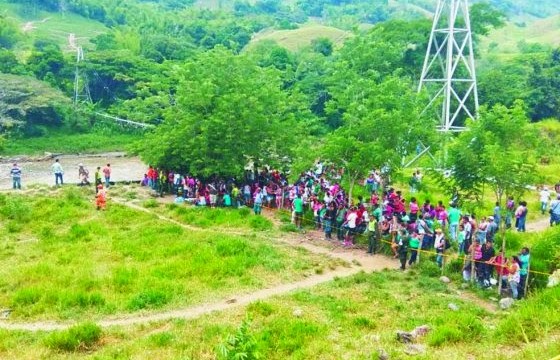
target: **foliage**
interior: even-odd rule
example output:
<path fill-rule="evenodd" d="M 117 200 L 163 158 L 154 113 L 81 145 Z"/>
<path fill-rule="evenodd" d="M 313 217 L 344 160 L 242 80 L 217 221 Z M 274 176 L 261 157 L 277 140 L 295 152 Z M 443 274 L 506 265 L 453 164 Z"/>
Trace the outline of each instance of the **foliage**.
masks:
<path fill-rule="evenodd" d="M 243 56 L 236 56 L 226 49 L 218 48 L 201 55 L 186 65 L 179 74 L 181 78 L 178 88 L 177 104 L 165 116 L 165 121 L 138 146 L 142 158 L 148 163 L 169 168 L 185 170 L 189 173 L 200 176 L 209 176 L 215 174 L 234 177 L 241 175 L 246 164 L 251 161 L 276 166 L 283 157 L 289 155 L 291 146 L 299 135 L 299 126 L 295 123 L 294 110 L 300 107 L 298 98 L 282 91 L 279 72 L 270 68 L 263 69 Z"/>
<path fill-rule="evenodd" d="M 101 328 L 95 324 L 89 322 L 74 326 L 67 330 L 63 331 L 54 332 L 45 338 L 44 342 L 47 347 L 59 351 L 73 352 L 78 351 L 88 351 L 95 347 L 101 338 L 102 332 Z"/>
<path fill-rule="evenodd" d="M 380 169 L 385 167 L 387 175 L 398 171 L 402 166 L 403 157 L 413 152 L 419 140 L 426 144 L 431 144 L 434 134 L 432 129 L 436 126 L 430 120 L 421 115 L 423 105 L 421 100 L 411 89 L 411 85 L 397 77 L 391 77 L 379 83 L 366 78 L 359 79 L 345 90 L 340 98 L 335 98 L 333 102 L 340 101 L 339 106 L 346 109 L 344 116 L 344 125 L 328 136 L 319 152 L 327 160 L 342 164 L 350 182 L 350 196 L 354 184 L 361 178 L 365 178 L 368 172 L 375 168 Z M 355 77 L 353 73 L 346 78 Z M 399 98 L 393 95 L 399 93 Z"/>
<path fill-rule="evenodd" d="M 236 360 L 240 359 L 253 360 L 259 360 L 261 357 L 257 349 L 257 343 L 254 336 L 251 334 L 250 329 L 251 322 L 247 317 L 239 327 L 235 335 L 230 335 L 227 339 L 227 341 L 219 346 L 218 351 L 220 358 L 226 360 Z"/>
<path fill-rule="evenodd" d="M 3 96 L 0 99 L 0 125 L 3 132 L 16 130 L 28 135 L 32 135 L 40 133 L 43 126 L 60 126 L 64 121 L 68 113 L 70 104 L 68 100 L 63 94 L 44 83 L 28 77 L 4 74 L 0 74 L 0 88 L 3 92 Z"/>
<path fill-rule="evenodd" d="M 479 196 L 483 194 L 484 186 L 490 187 L 493 191 L 497 201 L 501 203 L 504 196 L 521 196 L 526 190 L 527 184 L 533 184 L 536 178 L 535 165 L 535 152 L 531 150 L 535 148 L 538 138 L 536 132 L 529 125 L 522 102 L 516 102 L 512 108 L 508 108 L 502 105 L 496 105 L 492 109 L 482 108 L 478 120 L 470 123 L 467 131 L 463 132 L 450 146 L 449 155 L 453 170 L 451 181 L 458 190 L 464 192 L 473 192 Z"/>
<path fill-rule="evenodd" d="M 9 19 L 4 15 L 0 13 L 0 48 L 4 48 L 8 49 L 13 47 L 20 39 L 23 36 L 18 28 L 16 23 Z"/>

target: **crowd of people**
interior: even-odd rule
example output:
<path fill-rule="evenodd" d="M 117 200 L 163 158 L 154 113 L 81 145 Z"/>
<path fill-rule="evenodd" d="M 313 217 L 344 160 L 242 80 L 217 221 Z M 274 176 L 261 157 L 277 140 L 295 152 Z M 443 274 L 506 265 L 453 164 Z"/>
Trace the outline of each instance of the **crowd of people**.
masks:
<path fill-rule="evenodd" d="M 290 210 L 295 228 L 301 230 L 312 213 L 312 226 L 323 233 L 326 240 L 333 241 L 333 234 L 344 247 L 354 247 L 357 235 L 364 234 L 367 240 L 367 253 L 372 254 L 379 252 L 382 245 L 387 244 L 394 257 L 399 259 L 403 270 L 417 262 L 421 252 L 433 252 L 438 267 L 443 267 L 446 254 L 451 247 L 455 247 L 459 256 L 464 256 L 463 276 L 465 280 L 476 279 L 482 287 L 491 287 L 494 270 L 498 274 L 499 280 L 509 284 L 514 297 L 523 296 L 528 264 L 528 249 L 518 256 L 507 258 L 502 250 L 495 252 L 494 239 L 501 227 L 510 228 L 515 225 L 517 231 L 524 232 L 528 210 L 526 202 L 522 201 L 517 205 L 513 198 L 508 198 L 503 213 L 499 203 L 496 203 L 492 214 L 478 218 L 473 214 L 463 214 L 455 201 L 444 205 L 442 200 L 433 205 L 429 199 L 422 203 L 414 196 L 422 184 L 423 176 L 419 170 L 415 170 L 410 181 L 410 198 L 406 199 L 402 192 L 389 186 L 383 169 L 371 171 L 363 183 L 367 196 L 358 196 L 353 203 L 340 182 L 344 171 L 318 161 L 313 168 L 300 174 L 295 182 L 290 183 L 284 173 L 266 168 L 259 171 L 247 169 L 242 180 L 217 178 L 203 179 L 150 166 L 141 183 L 159 195 L 173 194 L 177 203 L 186 202 L 197 206 L 226 207 L 251 207 L 258 216 L 264 207 Z M 97 167 L 94 177 L 97 209 L 104 209 L 106 205 L 106 189 L 111 186 L 111 167 L 108 163 L 104 168 Z M 539 194 L 543 214 L 548 208 L 551 215 L 551 226 L 560 223 L 560 195 L 551 201 L 552 193 L 545 187 Z M 56 186 L 62 185 L 64 171 L 57 158 L 52 166 Z M 79 185 L 89 185 L 89 171 L 80 163 L 78 169 Z M 11 172 L 15 188 L 21 188 L 21 170 L 15 163 Z"/>
<path fill-rule="evenodd" d="M 514 297 L 523 297 L 527 272 L 529 251 L 525 248 L 521 254 L 507 259 L 501 248 L 497 253 L 494 247 L 494 240 L 501 227 L 510 228 L 514 226 L 520 232 L 524 232 L 528 210 L 526 202 L 522 201 L 517 204 L 512 197 L 508 199 L 503 212 L 498 202 L 491 215 L 478 217 L 473 214 L 463 214 L 455 202 L 444 204 L 442 200 L 433 205 L 429 199 L 421 203 L 413 196 L 406 200 L 401 191 L 388 186 L 382 170 L 373 170 L 363 182 L 367 196 L 358 196 L 355 202 L 349 201 L 347 192 L 339 183 L 344 171 L 318 161 L 313 168 L 301 174 L 295 182 L 290 183 L 282 172 L 265 168 L 258 172 L 248 170 L 241 181 L 214 178 L 206 181 L 191 176 L 149 167 L 142 184 L 160 194 L 173 193 L 178 203 L 187 202 L 196 206 L 251 207 L 256 215 L 261 214 L 263 207 L 291 210 L 292 221 L 297 229 L 303 230 L 306 220 L 329 241 L 337 240 L 345 247 L 354 246 L 357 235 L 364 234 L 367 239 L 367 253 L 372 254 L 379 252 L 383 244 L 387 244 L 394 257 L 399 259 L 403 270 L 417 262 L 421 252 L 432 252 L 439 267 L 444 266 L 444 259 L 452 246 L 464 260 L 463 276 L 466 281 L 474 279 L 483 287 L 490 287 L 498 280 L 493 280 L 495 272 L 503 284 L 503 288 L 510 288 Z M 411 196 L 419 189 L 422 183 L 422 173 L 415 169 L 410 185 Z"/>

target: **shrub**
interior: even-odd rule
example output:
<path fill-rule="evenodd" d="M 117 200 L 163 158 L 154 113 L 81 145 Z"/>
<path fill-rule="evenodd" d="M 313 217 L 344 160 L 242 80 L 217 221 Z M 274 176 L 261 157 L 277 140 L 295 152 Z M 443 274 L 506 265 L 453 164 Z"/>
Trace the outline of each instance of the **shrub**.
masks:
<path fill-rule="evenodd" d="M 426 255 L 425 254 L 423 258 L 420 262 L 418 266 L 418 270 L 419 270 L 421 275 L 429 277 L 439 277 L 441 274 L 441 270 L 437 265 L 435 262 L 430 261 Z"/>
<path fill-rule="evenodd" d="M 257 350 L 257 342 L 254 337 L 250 332 L 250 319 L 245 319 L 237 330 L 237 331 L 234 335 L 230 335 L 224 343 L 218 346 L 218 354 L 220 359 L 229 360 L 236 360 L 240 359 L 249 360 L 256 360 L 261 358 L 261 357 Z"/>
<path fill-rule="evenodd" d="M 2 206 L 0 208 L 0 213 L 6 218 L 21 223 L 28 223 L 31 219 L 31 207 L 22 198 L 18 197 L 10 197 L 4 199 Z"/>
<path fill-rule="evenodd" d="M 100 327 L 93 323 L 84 323 L 70 328 L 64 331 L 54 332 L 45 338 L 44 342 L 47 347 L 54 350 L 71 352 L 78 351 L 86 351 L 91 349 L 97 344 L 101 337 L 102 331 Z"/>

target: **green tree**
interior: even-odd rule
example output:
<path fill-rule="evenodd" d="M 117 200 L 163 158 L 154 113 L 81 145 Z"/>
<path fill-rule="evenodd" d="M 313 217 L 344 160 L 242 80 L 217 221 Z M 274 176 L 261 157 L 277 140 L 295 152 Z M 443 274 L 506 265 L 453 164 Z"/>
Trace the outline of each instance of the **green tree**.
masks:
<path fill-rule="evenodd" d="M 314 51 L 321 54 L 325 56 L 329 56 L 332 54 L 333 50 L 333 45 L 332 41 L 328 38 L 322 37 L 314 39 L 313 38 L 311 45 Z"/>
<path fill-rule="evenodd" d="M 421 115 L 424 104 L 424 99 L 418 96 L 412 89 L 412 84 L 402 78 L 393 76 L 378 84 L 373 81 L 364 80 L 355 86 L 366 85 L 361 87 L 363 93 L 358 97 L 346 98 L 344 118 L 344 124 L 327 137 L 323 148 L 319 149 L 321 157 L 344 166 L 346 175 L 350 184 L 349 197 L 351 198 L 354 185 L 360 179 L 365 177 L 368 172 L 374 168 L 386 168 L 389 174 L 399 171 L 402 167 L 402 161 L 405 156 L 414 152 L 419 140 L 428 145 L 432 144 L 435 136 L 435 122 Z"/>
<path fill-rule="evenodd" d="M 0 48 L 4 48 L 9 49 L 13 47 L 22 37 L 22 35 L 17 25 L 12 21 L 8 19 L 3 15 L 0 14 Z"/>
<path fill-rule="evenodd" d="M 538 136 L 534 128 L 530 127 L 525 111 L 524 104 L 518 100 L 510 109 L 502 105 L 497 105 L 490 109 L 482 107 L 480 113 L 479 120 L 469 123 L 468 130 L 460 134 L 450 147 L 449 152 L 451 162 L 453 166 L 453 182 L 460 191 L 473 193 L 478 199 L 482 196 L 485 186 L 492 189 L 498 202 L 502 202 L 504 196 L 521 196 L 526 190 L 526 186 L 532 184 L 536 181 L 536 152 L 532 149 L 536 147 Z"/>
<path fill-rule="evenodd" d="M 241 175 L 247 163 L 251 161 L 277 166 L 284 156 L 290 155 L 292 146 L 300 134 L 300 128 L 294 114 L 305 114 L 304 107 L 296 95 L 291 96 L 283 90 L 280 72 L 272 67 L 262 68 L 243 55 L 236 55 L 220 46 L 195 58 L 175 74 L 180 77 L 175 105 L 166 113 L 164 122 L 138 146 L 141 157 L 148 163 L 174 169 L 183 169 L 198 176 L 208 177 L 212 175 L 236 177 Z"/>

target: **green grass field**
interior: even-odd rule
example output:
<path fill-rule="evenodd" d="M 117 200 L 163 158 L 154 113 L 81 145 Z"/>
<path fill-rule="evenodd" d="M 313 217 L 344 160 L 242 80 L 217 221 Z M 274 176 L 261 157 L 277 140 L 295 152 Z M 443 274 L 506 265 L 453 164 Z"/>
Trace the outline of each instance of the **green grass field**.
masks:
<path fill-rule="evenodd" d="M 352 36 L 350 32 L 327 26 L 315 24 L 309 24 L 294 30 L 265 30 L 255 35 L 248 46 L 251 47 L 251 45 L 264 40 L 272 40 L 291 51 L 296 51 L 302 48 L 309 46 L 313 40 L 322 37 L 330 39 L 337 48 L 342 45 L 346 39 Z"/>
<path fill-rule="evenodd" d="M 142 134 L 121 133 L 103 134 L 94 132 L 90 133 L 81 133 L 69 134 L 65 132 L 54 132 L 42 137 L 26 138 L 11 138 L 6 140 L 5 149 L 0 153 L 6 156 L 17 155 L 41 155 L 45 152 L 69 154 L 84 153 L 96 153 L 118 151 L 127 151 L 130 144 L 141 139 Z"/>
<path fill-rule="evenodd" d="M 453 284 L 448 286 L 429 276 L 427 267 L 404 273 L 386 271 L 374 274 L 360 274 L 292 294 L 250 304 L 246 307 L 222 313 L 208 315 L 192 321 L 176 321 L 131 327 L 126 329 L 112 328 L 103 330 L 99 340 L 87 350 L 72 352 L 60 351 L 61 343 L 51 334 L 0 331 L 0 355 L 4 359 L 42 358 L 59 359 L 140 359 L 144 358 L 171 359 L 219 359 L 219 349 L 245 318 L 251 319 L 248 328 L 238 335 L 239 350 L 249 343 L 265 359 L 377 359 L 380 352 L 385 352 L 393 359 L 550 359 L 560 353 L 560 342 L 554 341 L 560 333 L 560 317 L 555 310 L 560 304 L 560 288 L 546 291 L 526 302 L 520 303 L 508 312 L 494 312 L 493 305 L 472 299 L 462 291 L 458 292 Z M 429 325 L 430 331 L 417 342 L 425 348 L 425 355 L 411 356 L 404 354 L 407 346 L 397 341 L 395 335 L 397 330 L 409 331 L 419 325 Z M 458 305 L 459 311 L 449 310 L 448 303 Z"/>
<path fill-rule="evenodd" d="M 27 39 L 26 44 L 31 46 L 35 39 L 47 39 L 58 43 L 63 51 L 76 51 L 69 46 L 68 36 L 74 33 L 77 46 L 87 47 L 91 46 L 90 39 L 108 31 L 108 28 L 101 23 L 69 12 L 48 12 L 37 9 L 31 9 L 26 8 L 27 5 L 12 3 L 4 0 L 0 0 L 1 11 L 21 25 L 21 27 Z"/>
<path fill-rule="evenodd" d="M 109 204 L 107 211 L 96 211 L 91 201 L 93 194 L 91 190 L 68 188 L 53 194 L 29 196 L 21 195 L 0 195 L 1 238 L 0 305 L 13 309 L 13 319 L 58 319 L 87 320 L 110 314 L 131 313 L 146 309 L 160 309 L 197 304 L 218 299 L 233 293 L 240 293 L 288 281 L 293 281 L 315 272 L 315 268 L 328 267 L 336 263 L 322 256 L 308 254 L 305 250 L 275 245 L 262 237 L 229 235 L 222 233 L 189 230 L 158 219 L 152 215 L 115 204 Z M 50 192 L 44 188 L 36 191 Z"/>

